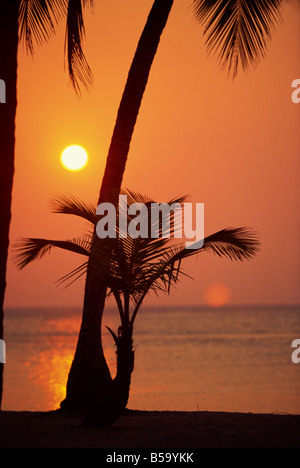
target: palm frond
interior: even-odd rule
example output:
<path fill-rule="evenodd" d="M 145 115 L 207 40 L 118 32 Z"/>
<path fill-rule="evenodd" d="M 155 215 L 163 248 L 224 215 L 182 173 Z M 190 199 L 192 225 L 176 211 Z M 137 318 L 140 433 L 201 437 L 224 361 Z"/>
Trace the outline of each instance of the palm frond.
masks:
<path fill-rule="evenodd" d="M 85 238 L 80 238 L 71 240 L 61 241 L 37 238 L 28 238 L 16 243 L 13 249 L 13 261 L 19 269 L 22 269 L 34 260 L 39 260 L 48 253 L 55 247 L 80 254 L 85 256 L 89 256 L 90 241 Z"/>
<path fill-rule="evenodd" d="M 249 229 L 245 228 L 228 228 L 217 232 L 205 238 L 202 247 L 196 247 L 197 243 L 194 249 L 188 248 L 182 246 L 166 249 L 164 254 L 156 264 L 152 265 L 148 265 L 148 270 L 144 271 L 144 277 L 140 278 L 142 289 L 145 291 L 151 289 L 158 289 L 169 293 L 171 284 L 177 282 L 182 273 L 181 263 L 183 259 L 197 254 L 203 251 L 211 251 L 218 256 L 241 261 L 252 258 L 257 254 L 260 244 L 255 233 Z"/>
<path fill-rule="evenodd" d="M 114 271 L 115 281 L 119 281 L 122 278 L 131 278 L 127 282 L 133 284 L 134 279 L 143 275 L 145 266 L 149 263 L 154 261 L 165 252 L 165 248 L 176 229 L 176 224 L 177 220 L 171 212 L 166 238 L 162 236 L 163 232 L 163 225 L 160 217 L 157 217 L 154 223 L 151 215 L 151 204 L 155 202 L 148 197 L 139 193 L 126 189 L 122 189 L 120 195 L 126 195 L 126 200 L 124 197 L 121 202 L 118 194 L 111 194 L 105 199 L 114 206 L 116 211 L 116 239 L 108 239 L 104 242 L 100 239 L 94 241 L 91 253 L 91 261 L 101 266 L 102 275 L 108 271 L 111 278 Z M 138 204 L 140 203 L 147 207 L 147 218 L 143 220 L 147 223 L 147 237 L 133 237 L 127 234 L 129 225 L 135 220 L 135 215 L 128 214 L 128 208 L 133 204 Z M 179 197 L 164 204 L 169 207 L 175 204 L 181 206 L 186 197 Z M 155 231 L 157 237 L 152 237 L 152 231 Z M 109 262 L 106 262 L 108 254 L 110 257 Z"/>
<path fill-rule="evenodd" d="M 221 230 L 205 238 L 202 247 L 194 249 L 187 249 L 185 248 L 178 254 L 180 258 L 188 257 L 202 251 L 211 251 L 215 254 L 222 257 L 226 257 L 232 260 L 238 260 L 242 261 L 254 257 L 258 252 L 260 244 L 255 233 L 249 229 L 244 227 L 242 228 L 229 228 Z"/>
<path fill-rule="evenodd" d="M 34 50 L 34 41 L 39 45 L 47 41 L 55 33 L 55 25 L 62 16 L 66 14 L 67 0 L 21 0 L 19 8 L 19 25 L 20 39 L 24 42 L 27 52 L 33 54 Z"/>
<path fill-rule="evenodd" d="M 162 204 L 158 204 L 153 200 L 139 193 L 131 191 L 124 188 L 120 194 L 128 196 L 127 206 L 121 205 L 118 211 L 117 226 L 117 236 L 122 239 L 122 246 L 126 255 L 130 257 L 135 264 L 135 257 L 142 259 L 146 262 L 154 261 L 164 250 L 165 246 L 169 243 L 169 239 L 173 236 L 178 226 L 178 220 L 174 215 L 173 211 L 170 212 L 169 221 L 165 227 L 162 221 L 162 213 L 154 220 L 151 209 L 152 204 L 161 205 L 165 205 L 167 211 L 173 206 L 181 208 L 186 198 L 182 196 L 172 199 Z M 141 237 L 133 238 L 127 235 L 128 226 L 133 220 L 133 216 L 128 214 L 128 206 L 137 203 L 142 203 L 147 209 L 147 217 L 145 220 L 147 227 L 147 237 Z M 125 226 L 126 232 L 122 231 L 119 225 L 119 219 L 122 215 L 126 220 Z"/>
<path fill-rule="evenodd" d="M 78 267 L 77 267 L 73 270 L 67 274 L 58 279 L 57 284 L 60 285 L 67 283 L 65 287 L 65 289 L 70 286 L 76 281 L 84 275 L 85 275 L 87 270 L 88 262 L 86 261 Z"/>
<path fill-rule="evenodd" d="M 94 0 L 68 0 L 67 22 L 65 44 L 65 52 L 67 56 L 70 80 L 77 94 L 80 94 L 80 88 L 79 81 L 88 89 L 93 84 L 93 76 L 83 51 L 82 45 L 85 34 L 85 30 L 83 18 L 83 8 L 86 6 L 94 7 Z"/>
<path fill-rule="evenodd" d="M 283 0 L 209 0 L 194 0 L 194 7 L 195 15 L 201 24 L 205 26 L 204 33 L 207 37 L 206 42 L 208 53 L 214 52 L 218 52 L 218 58 L 223 69 L 228 65 L 228 71 L 233 71 L 233 78 L 237 73 L 239 61 L 245 71 L 250 66 L 255 67 L 261 58 L 265 56 L 268 41 L 278 22 L 281 17 L 281 4 Z"/>
<path fill-rule="evenodd" d="M 53 213 L 72 214 L 70 215 L 78 216 L 86 220 L 95 225 L 97 221 L 96 212 L 94 205 L 84 202 L 77 198 L 73 196 L 69 195 L 70 196 L 65 196 L 57 197 L 53 198 L 51 202 L 51 208 Z"/>

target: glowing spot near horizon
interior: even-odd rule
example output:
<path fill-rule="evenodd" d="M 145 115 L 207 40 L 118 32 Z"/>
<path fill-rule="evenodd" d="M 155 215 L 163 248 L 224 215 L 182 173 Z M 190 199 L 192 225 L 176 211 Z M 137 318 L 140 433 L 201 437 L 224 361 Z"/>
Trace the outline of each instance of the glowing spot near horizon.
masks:
<path fill-rule="evenodd" d="M 78 145 L 70 145 L 63 150 L 61 154 L 61 163 L 64 168 L 70 171 L 78 171 L 83 169 L 87 165 L 88 159 L 88 154 L 86 150 L 82 147 Z"/>
<path fill-rule="evenodd" d="M 229 302 L 230 296 L 231 294 L 229 289 L 225 284 L 221 283 L 215 283 L 211 285 L 210 285 L 205 292 L 205 300 L 207 304 L 213 307 L 220 307 L 225 305 Z"/>

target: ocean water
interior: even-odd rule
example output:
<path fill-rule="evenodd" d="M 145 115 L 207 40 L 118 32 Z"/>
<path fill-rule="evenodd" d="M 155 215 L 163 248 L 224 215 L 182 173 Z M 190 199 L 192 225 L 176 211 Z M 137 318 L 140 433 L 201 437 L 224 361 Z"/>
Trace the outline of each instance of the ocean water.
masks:
<path fill-rule="evenodd" d="M 200 306 L 198 307 L 142 308 L 137 318 L 134 338 L 135 346 L 135 364 L 128 407 L 141 410 L 220 411 L 266 413 L 285 413 L 300 414 L 300 364 L 293 363 L 291 357 L 294 350 L 291 346 L 293 339 L 300 339 L 300 306 L 234 306 L 217 309 Z M 4 386 L 2 410 L 20 410 L 43 411 L 57 408 L 65 395 L 65 385 L 75 349 L 81 320 L 81 309 L 7 309 L 5 319 L 6 362 L 4 368 Z M 115 358 L 113 341 L 106 329 L 103 329 L 103 342 L 107 360 L 113 376 L 115 372 Z M 103 323 L 116 330 L 119 322 L 115 309 L 108 309 L 105 313 Z"/>

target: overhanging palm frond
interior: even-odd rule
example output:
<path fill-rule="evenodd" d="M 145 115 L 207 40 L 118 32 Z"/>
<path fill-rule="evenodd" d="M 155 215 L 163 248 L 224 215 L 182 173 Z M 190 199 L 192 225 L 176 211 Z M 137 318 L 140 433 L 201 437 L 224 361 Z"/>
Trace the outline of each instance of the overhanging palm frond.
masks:
<path fill-rule="evenodd" d="M 83 18 L 83 8 L 86 6 L 94 7 L 94 0 L 68 0 L 67 22 L 65 44 L 65 50 L 67 57 L 69 74 L 71 82 L 77 94 L 80 92 L 79 81 L 87 88 L 91 86 L 93 82 L 93 76 L 82 49 L 82 45 L 85 33 Z"/>
<path fill-rule="evenodd" d="M 28 52 L 33 54 L 34 50 L 34 41 L 39 45 L 48 40 L 55 31 L 55 25 L 62 16 L 66 14 L 67 8 L 67 0 L 21 0 L 19 8 L 19 25 L 20 37 L 23 41 Z"/>
<path fill-rule="evenodd" d="M 270 38 L 276 24 L 281 16 L 281 6 L 282 0 L 198 0 L 194 0 L 194 7 L 196 18 L 205 26 L 204 33 L 207 37 L 206 42 L 208 53 L 217 52 L 222 68 L 225 68 L 228 64 L 228 71 L 233 71 L 233 77 L 235 77 L 238 69 L 238 65 L 240 60 L 243 70 L 247 69 L 250 65 L 255 67 L 260 59 L 265 56 L 267 42 Z"/>
<path fill-rule="evenodd" d="M 28 238 L 16 244 L 13 250 L 13 259 L 18 268 L 22 269 L 30 263 L 35 260 L 41 259 L 46 254 L 50 252 L 52 248 L 56 247 L 65 250 L 81 254 L 85 256 L 89 256 L 90 242 L 89 238 L 80 238 L 71 240 L 61 241 L 36 238 Z"/>

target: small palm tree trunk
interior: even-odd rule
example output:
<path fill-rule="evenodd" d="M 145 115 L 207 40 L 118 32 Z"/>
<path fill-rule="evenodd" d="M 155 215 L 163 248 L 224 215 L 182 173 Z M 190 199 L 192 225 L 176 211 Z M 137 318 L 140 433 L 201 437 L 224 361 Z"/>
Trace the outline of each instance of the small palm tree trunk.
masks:
<path fill-rule="evenodd" d="M 117 352 L 117 371 L 116 376 L 111 385 L 107 393 L 95 395 L 90 408 L 84 420 L 83 425 L 90 427 L 109 427 L 123 414 L 128 402 L 131 381 L 131 377 L 134 367 L 134 355 L 132 333 L 131 327 L 121 333 L 116 340 Z"/>
<path fill-rule="evenodd" d="M 134 369 L 134 351 L 133 346 L 132 331 L 130 327 L 119 335 L 117 345 L 117 373 L 112 385 L 113 389 L 114 396 L 116 400 L 116 403 L 119 407 L 121 413 L 126 407 L 128 402 L 131 380 L 131 375 Z"/>
<path fill-rule="evenodd" d="M 9 241 L 9 232 L 11 217 L 11 202 L 14 171 L 15 131 L 15 122 L 17 102 L 17 62 L 18 40 L 18 18 L 19 0 L 11 0 L 9 1 L 2 1 L 0 7 L 0 78 L 5 82 L 5 103 L 2 95 L 0 106 L 0 220 L 1 224 L 0 231 L 0 339 L 3 339 L 4 333 L 3 325 L 4 317 L 3 305 L 6 286 L 6 269 Z M 0 408 L 1 404 L 3 383 L 3 363 L 0 363 Z"/>

